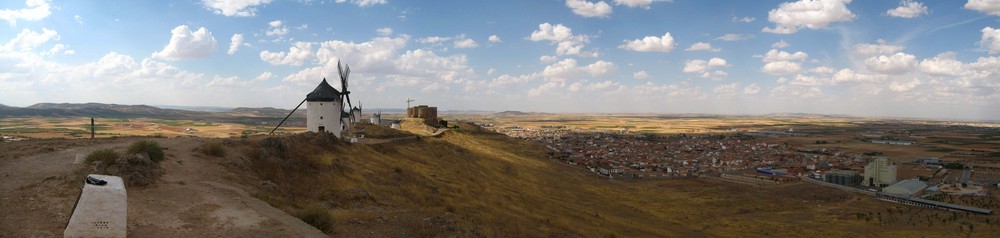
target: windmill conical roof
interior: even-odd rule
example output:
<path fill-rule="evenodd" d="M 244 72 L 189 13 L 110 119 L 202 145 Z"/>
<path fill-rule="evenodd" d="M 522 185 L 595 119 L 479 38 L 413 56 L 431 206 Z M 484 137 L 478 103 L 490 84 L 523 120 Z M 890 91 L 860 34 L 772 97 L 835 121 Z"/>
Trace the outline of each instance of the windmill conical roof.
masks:
<path fill-rule="evenodd" d="M 311 92 L 307 94 L 306 101 L 340 101 L 340 92 L 332 87 L 324 77 L 322 82 Z"/>

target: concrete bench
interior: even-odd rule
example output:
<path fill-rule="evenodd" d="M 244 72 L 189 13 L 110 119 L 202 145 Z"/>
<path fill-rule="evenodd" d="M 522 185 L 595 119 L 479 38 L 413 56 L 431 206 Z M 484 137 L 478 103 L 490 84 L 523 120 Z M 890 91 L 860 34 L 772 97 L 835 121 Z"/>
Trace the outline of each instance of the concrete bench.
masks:
<path fill-rule="evenodd" d="M 127 225 L 127 196 L 123 181 L 120 177 L 114 176 L 92 174 L 87 176 L 107 183 L 98 185 L 85 182 L 70 219 L 64 232 L 64 237 L 126 237 Z"/>

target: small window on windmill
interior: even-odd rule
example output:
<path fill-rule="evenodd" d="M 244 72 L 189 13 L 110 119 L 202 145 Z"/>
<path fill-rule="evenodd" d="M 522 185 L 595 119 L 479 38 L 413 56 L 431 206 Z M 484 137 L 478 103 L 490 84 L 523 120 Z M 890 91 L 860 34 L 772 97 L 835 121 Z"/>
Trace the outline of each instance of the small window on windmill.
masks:
<path fill-rule="evenodd" d="M 323 118 L 321 115 L 319 119 L 322 120 Z"/>
<path fill-rule="evenodd" d="M 320 103 L 320 105 L 323 105 L 323 103 Z"/>

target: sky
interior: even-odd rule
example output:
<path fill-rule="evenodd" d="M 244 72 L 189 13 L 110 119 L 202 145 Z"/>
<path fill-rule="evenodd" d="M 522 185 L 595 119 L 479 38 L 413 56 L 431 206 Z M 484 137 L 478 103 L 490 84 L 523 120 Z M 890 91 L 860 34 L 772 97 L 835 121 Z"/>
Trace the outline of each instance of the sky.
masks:
<path fill-rule="evenodd" d="M 446 110 L 623 113 L 701 113 L 724 114 L 812 113 L 866 116 L 1000 120 L 1000 0 L 935 1 L 923 0 L 766 0 L 744 1 L 702 0 L 518 0 L 507 1 L 381 0 L 191 0 L 168 1 L 138 0 L 9 0 L 0 3 L 0 105 L 25 106 L 40 102 L 141 104 L 154 105 L 293 108 L 325 77 L 339 90 L 337 61 L 352 67 L 348 86 L 353 104 L 362 104 L 365 109 L 405 107 L 407 98 Z"/>

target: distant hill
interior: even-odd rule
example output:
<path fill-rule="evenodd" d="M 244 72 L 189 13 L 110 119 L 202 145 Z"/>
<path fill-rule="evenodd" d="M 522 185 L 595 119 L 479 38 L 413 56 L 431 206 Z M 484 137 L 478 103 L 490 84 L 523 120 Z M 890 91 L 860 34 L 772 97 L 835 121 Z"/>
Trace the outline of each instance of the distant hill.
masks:
<path fill-rule="evenodd" d="M 270 107 L 253 108 L 249 107 L 240 107 L 229 110 L 228 112 L 231 113 L 248 114 L 274 116 L 284 116 L 288 114 L 292 110 L 281 109 Z M 304 108 L 300 108 L 295 112 L 301 113 L 305 112 Z"/>
<path fill-rule="evenodd" d="M 165 109 L 144 105 L 126 105 L 94 103 L 84 103 L 80 104 L 72 103 L 39 103 L 24 108 L 10 107 L 0 107 L 0 116 L 41 116 L 64 117 L 77 116 L 100 117 L 139 117 L 162 118 L 184 118 L 205 116 L 209 113 L 169 109 Z"/>
<path fill-rule="evenodd" d="M 494 115 L 501 116 L 517 116 L 528 115 L 532 113 L 528 113 L 519 111 L 502 111 L 504 112 L 494 113 Z"/>

